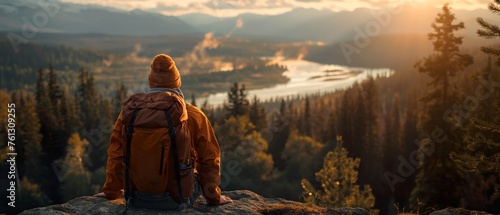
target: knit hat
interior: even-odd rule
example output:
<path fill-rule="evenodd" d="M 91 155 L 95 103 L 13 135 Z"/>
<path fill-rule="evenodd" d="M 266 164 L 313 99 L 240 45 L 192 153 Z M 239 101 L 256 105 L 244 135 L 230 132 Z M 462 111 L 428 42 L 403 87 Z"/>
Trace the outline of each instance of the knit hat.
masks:
<path fill-rule="evenodd" d="M 165 54 L 160 54 L 155 56 L 151 63 L 151 69 L 148 76 L 149 86 L 151 88 L 172 88 L 170 89 L 180 88 L 181 84 L 181 80 L 179 71 L 175 65 L 175 63 L 171 57 Z"/>

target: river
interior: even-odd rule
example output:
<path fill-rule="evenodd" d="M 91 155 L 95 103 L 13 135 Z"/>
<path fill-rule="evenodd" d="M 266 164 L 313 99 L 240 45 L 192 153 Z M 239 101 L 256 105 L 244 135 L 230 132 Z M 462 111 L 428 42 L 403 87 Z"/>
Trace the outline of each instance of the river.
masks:
<path fill-rule="evenodd" d="M 282 84 L 267 88 L 252 90 L 248 90 L 248 98 L 251 99 L 255 94 L 262 101 L 278 97 L 282 98 L 299 94 L 302 96 L 319 93 L 333 92 L 337 90 L 344 89 L 352 85 L 356 82 L 360 82 L 368 78 L 370 75 L 374 77 L 381 76 L 389 76 L 393 74 L 393 70 L 387 69 L 375 69 L 357 68 L 335 65 L 328 65 L 302 60 L 285 60 L 278 63 L 287 66 L 288 70 L 283 74 L 291 79 L 288 83 Z M 218 93 L 209 95 L 208 100 L 209 105 L 217 106 L 222 104 L 227 98 L 227 92 L 223 93 Z M 199 100 L 204 103 L 206 97 Z"/>

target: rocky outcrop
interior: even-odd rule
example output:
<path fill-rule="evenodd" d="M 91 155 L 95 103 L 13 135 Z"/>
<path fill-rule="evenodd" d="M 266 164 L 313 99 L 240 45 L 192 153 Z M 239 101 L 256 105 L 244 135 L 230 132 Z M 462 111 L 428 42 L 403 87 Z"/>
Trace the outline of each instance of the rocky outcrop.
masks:
<path fill-rule="evenodd" d="M 265 198 L 255 193 L 245 190 L 239 190 L 235 191 L 225 191 L 223 194 L 232 198 L 234 203 L 220 206 L 207 206 L 203 197 L 200 197 L 193 207 L 182 212 L 174 211 L 162 211 L 134 208 L 129 209 L 129 214 L 134 215 L 159 214 L 293 214 L 329 214 L 369 215 L 368 211 L 362 208 L 346 208 L 328 209 L 298 202 L 277 198 Z M 110 214 L 121 214 L 124 208 L 124 198 L 111 201 L 103 198 L 85 196 L 71 200 L 63 204 L 37 208 L 25 211 L 20 214 L 25 215 L 45 214 L 52 215 L 75 214 L 87 214 L 91 215 Z"/>

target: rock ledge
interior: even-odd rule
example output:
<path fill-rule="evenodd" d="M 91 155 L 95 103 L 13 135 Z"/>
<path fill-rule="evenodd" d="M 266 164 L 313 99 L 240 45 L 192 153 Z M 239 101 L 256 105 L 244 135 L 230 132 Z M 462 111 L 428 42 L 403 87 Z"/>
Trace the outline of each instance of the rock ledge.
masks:
<path fill-rule="evenodd" d="M 148 214 L 155 214 L 159 215 L 164 214 L 327 214 L 338 215 L 342 214 L 357 215 L 369 215 L 368 211 L 362 208 L 344 208 L 328 209 L 307 204 L 278 198 L 265 198 L 257 194 L 247 190 L 238 190 L 234 191 L 225 191 L 223 194 L 232 198 L 234 203 L 220 206 L 207 206 L 203 197 L 200 197 L 193 207 L 182 212 L 176 211 L 162 211 L 133 208 L 129 209 L 129 214 L 143 215 Z M 91 215 L 110 214 L 121 214 L 124 208 L 124 199 L 122 198 L 116 200 L 110 201 L 103 198 L 84 196 L 69 201 L 63 204 L 53 205 L 27 210 L 21 213 L 21 215 L 45 214 L 52 215 L 75 214 L 87 214 Z"/>

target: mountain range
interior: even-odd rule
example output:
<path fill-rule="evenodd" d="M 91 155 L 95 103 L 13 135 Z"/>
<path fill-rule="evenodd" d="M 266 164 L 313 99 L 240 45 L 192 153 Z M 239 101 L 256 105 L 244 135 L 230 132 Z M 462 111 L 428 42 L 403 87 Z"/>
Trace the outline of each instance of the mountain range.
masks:
<path fill-rule="evenodd" d="M 35 1 L 20 0 L 20 1 L 0 0 L 0 31 L 22 31 L 25 26 L 32 25 L 36 27 L 38 32 L 82 34 L 94 33 L 101 34 L 127 36 L 144 36 L 199 34 L 200 32 L 189 24 L 176 17 L 147 12 L 140 10 L 124 11 L 111 8 L 89 5 L 84 5 L 65 3 L 60 3 L 52 6 L 53 9 L 46 11 Z"/>
<path fill-rule="evenodd" d="M 432 31 L 431 24 L 441 9 L 424 5 L 405 5 L 395 10 L 391 8 L 377 10 L 366 8 L 360 8 L 353 11 L 335 11 L 298 8 L 283 14 L 275 15 L 241 14 L 235 17 L 217 17 L 200 13 L 195 13 L 177 16 L 167 16 L 156 13 L 140 10 L 125 11 L 101 6 L 66 3 L 59 3 L 59 8 L 54 16 L 43 16 L 44 10 L 36 2 L 24 0 L 18 1 L 0 0 L 0 31 L 7 32 L 20 32 L 28 24 L 38 24 L 36 31 L 43 32 L 81 34 L 93 33 L 97 34 L 127 36 L 187 35 L 192 36 L 200 36 L 208 32 L 214 32 L 216 36 L 228 36 L 286 41 L 318 41 L 329 44 L 350 40 L 361 34 L 372 36 L 391 34 L 426 34 Z M 492 22 L 496 21 L 498 17 L 487 10 L 485 4 L 485 9 L 471 10 L 454 10 L 458 20 L 465 23 L 466 29 L 459 32 L 465 37 L 474 37 L 479 25 L 475 22 L 478 16 Z"/>

